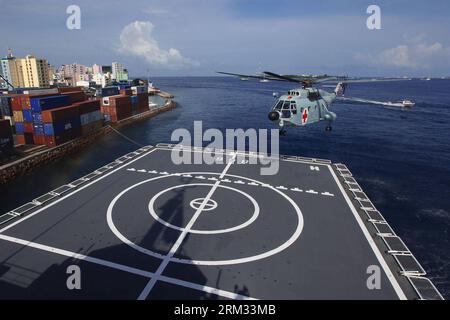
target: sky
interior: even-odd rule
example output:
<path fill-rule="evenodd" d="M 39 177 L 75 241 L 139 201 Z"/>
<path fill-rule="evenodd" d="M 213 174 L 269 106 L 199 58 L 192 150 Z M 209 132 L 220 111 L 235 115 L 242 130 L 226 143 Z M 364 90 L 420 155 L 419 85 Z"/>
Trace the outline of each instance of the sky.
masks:
<path fill-rule="evenodd" d="M 371 0 L 327 0 L 304 1 L 300 0 L 99 0 L 53 0 L 0 0 L 1 20 L 0 54 L 5 56 L 9 47 L 17 57 L 32 54 L 47 59 L 54 66 L 72 63 L 109 65 L 113 60 L 123 63 L 132 76 L 213 76 L 217 70 L 253 74 L 264 70 L 287 74 L 340 74 L 354 76 L 450 76 L 450 1 L 446 0 Z M 369 30 L 366 20 L 372 15 L 366 11 L 371 4 L 380 7 L 381 29 Z M 70 15 L 66 11 L 71 4 L 80 7 L 80 29 L 67 29 L 66 22 Z"/>

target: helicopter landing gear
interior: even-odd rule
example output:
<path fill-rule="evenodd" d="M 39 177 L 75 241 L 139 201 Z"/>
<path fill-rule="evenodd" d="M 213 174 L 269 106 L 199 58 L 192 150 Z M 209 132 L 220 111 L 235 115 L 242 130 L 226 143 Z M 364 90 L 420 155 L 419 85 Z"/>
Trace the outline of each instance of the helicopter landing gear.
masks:
<path fill-rule="evenodd" d="M 333 126 L 329 125 L 327 127 L 326 125 L 325 131 L 329 132 L 332 131 L 332 127 Z"/>

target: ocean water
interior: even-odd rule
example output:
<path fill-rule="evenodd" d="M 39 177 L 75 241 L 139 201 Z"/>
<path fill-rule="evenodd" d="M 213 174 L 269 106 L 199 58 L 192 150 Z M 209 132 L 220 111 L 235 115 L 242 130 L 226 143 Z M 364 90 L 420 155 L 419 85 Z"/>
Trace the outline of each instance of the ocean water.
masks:
<path fill-rule="evenodd" d="M 280 139 L 280 154 L 325 158 L 347 165 L 370 198 L 421 263 L 435 284 L 446 298 L 450 297 L 450 80 L 436 80 L 428 81 L 415 80 L 403 82 L 386 82 L 350 85 L 345 96 L 381 101 L 394 101 L 406 98 L 414 100 L 417 104 L 411 111 L 350 102 L 336 102 L 330 109 L 338 115 L 332 132 L 325 132 L 325 123 L 299 128 L 289 128 L 287 136 Z M 283 92 L 292 88 L 292 84 L 276 82 L 265 83 L 240 81 L 234 78 L 158 78 L 152 79 L 157 86 L 176 95 L 179 108 L 149 120 L 121 129 L 122 133 L 139 143 L 144 145 L 170 141 L 172 131 L 179 128 L 193 129 L 194 120 L 202 120 L 204 129 L 213 128 L 224 130 L 228 128 L 276 128 L 267 118 L 267 114 L 274 101 L 273 92 Z M 113 132 L 83 151 L 55 161 L 5 186 L 0 186 L 0 212 L 5 212 L 101 166 L 138 147 Z"/>

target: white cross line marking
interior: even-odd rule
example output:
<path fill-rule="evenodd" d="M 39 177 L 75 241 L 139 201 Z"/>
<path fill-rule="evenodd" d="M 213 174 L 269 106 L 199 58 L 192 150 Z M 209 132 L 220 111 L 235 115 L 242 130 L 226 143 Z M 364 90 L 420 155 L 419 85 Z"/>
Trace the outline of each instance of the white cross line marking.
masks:
<path fill-rule="evenodd" d="M 171 259 L 179 248 L 189 232 L 202 212 L 216 190 L 220 184 L 220 179 L 213 186 L 205 198 L 204 198 L 202 203 L 193 216 L 180 235 L 175 243 L 172 247 L 169 252 L 164 258 L 159 267 L 155 273 L 155 277 L 151 278 L 139 296 L 137 300 L 145 300 L 161 275 L 169 263 Z M 227 165 L 222 172 L 219 178 L 222 179 L 231 166 L 234 162 L 236 158 L 236 154 L 234 154 L 230 160 Z"/>
<path fill-rule="evenodd" d="M 149 278 L 155 277 L 155 273 L 120 264 L 97 258 L 91 257 L 86 255 L 65 250 L 25 240 L 4 235 L 0 235 L 0 239 L 28 247 L 64 256 L 78 260 L 80 260 L 129 273 Z M 257 299 L 224 290 L 198 284 L 165 276 L 160 276 L 158 280 L 169 283 L 197 290 L 231 299 L 242 300 L 257 300 Z"/>

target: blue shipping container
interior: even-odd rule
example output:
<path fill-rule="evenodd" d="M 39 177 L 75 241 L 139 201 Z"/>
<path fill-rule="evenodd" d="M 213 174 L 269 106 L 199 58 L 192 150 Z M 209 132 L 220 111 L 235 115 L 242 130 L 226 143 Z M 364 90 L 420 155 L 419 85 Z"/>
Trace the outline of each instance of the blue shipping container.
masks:
<path fill-rule="evenodd" d="M 1 115 L 6 116 L 12 116 L 11 101 L 11 97 L 8 97 L 0 96 L 0 111 Z"/>
<path fill-rule="evenodd" d="M 119 94 L 119 90 L 118 87 L 104 87 L 106 88 L 102 88 L 101 92 L 101 96 L 104 97 L 117 95 Z"/>
<path fill-rule="evenodd" d="M 44 135 L 44 125 L 42 124 L 38 125 L 40 124 L 35 124 L 34 127 L 34 134 L 37 135 L 41 136 Z"/>
<path fill-rule="evenodd" d="M 38 113 L 44 110 L 48 110 L 61 107 L 70 105 L 70 97 L 67 95 L 60 95 L 58 96 L 53 96 L 37 98 L 34 98 L 30 100 L 31 106 L 33 111 L 37 113 Z"/>
<path fill-rule="evenodd" d="M 81 122 L 79 117 L 75 118 L 67 121 L 54 123 L 45 123 L 44 126 L 44 132 L 46 136 L 52 136 L 59 135 L 65 131 L 70 130 L 73 128 L 77 128 L 81 126 Z"/>
<path fill-rule="evenodd" d="M 38 124 L 42 124 L 43 122 L 42 118 L 42 114 L 40 113 L 33 113 L 33 123 Z"/>
<path fill-rule="evenodd" d="M 131 103 L 134 104 L 138 104 L 138 96 L 131 96 Z"/>
<path fill-rule="evenodd" d="M 22 111 L 23 115 L 24 121 L 29 122 L 33 122 L 33 115 L 32 110 L 24 110 Z"/>
<path fill-rule="evenodd" d="M 16 133 L 19 134 L 24 134 L 24 124 L 21 122 L 16 122 L 15 125 Z"/>

